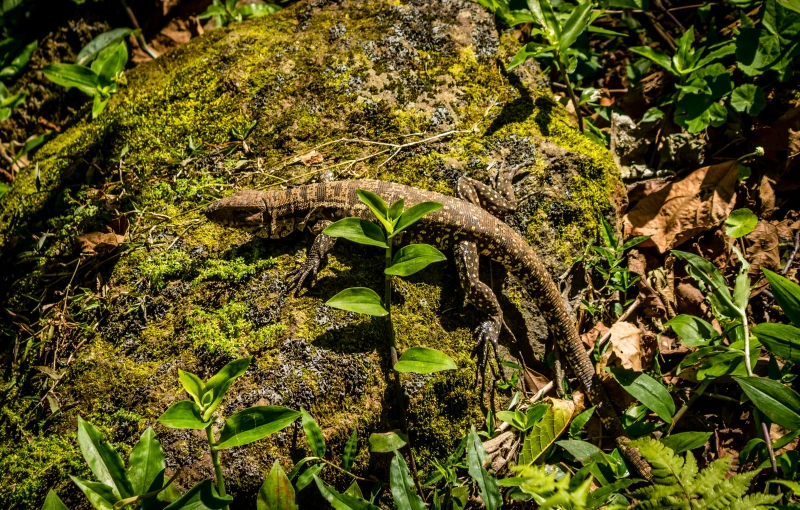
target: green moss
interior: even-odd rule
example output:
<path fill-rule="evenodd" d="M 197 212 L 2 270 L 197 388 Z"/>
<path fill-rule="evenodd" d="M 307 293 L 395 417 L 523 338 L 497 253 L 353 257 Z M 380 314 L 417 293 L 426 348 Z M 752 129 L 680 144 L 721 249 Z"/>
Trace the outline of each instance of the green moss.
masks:
<path fill-rule="evenodd" d="M 232 260 L 209 259 L 203 267 L 199 269 L 198 275 L 193 281 L 193 285 L 197 285 L 202 282 L 207 280 L 214 279 L 232 282 L 240 282 L 247 277 L 254 275 L 258 271 L 271 268 L 276 266 L 277 262 L 274 258 L 258 259 L 251 263 L 246 263 L 243 257 L 238 257 Z"/>
<path fill-rule="evenodd" d="M 174 278 L 188 271 L 191 261 L 190 257 L 184 252 L 180 250 L 167 250 L 148 254 L 142 251 L 137 252 L 133 259 L 140 259 L 139 263 L 135 265 L 135 271 L 138 276 L 149 284 L 153 289 L 158 289 L 163 288 L 168 279 Z"/>

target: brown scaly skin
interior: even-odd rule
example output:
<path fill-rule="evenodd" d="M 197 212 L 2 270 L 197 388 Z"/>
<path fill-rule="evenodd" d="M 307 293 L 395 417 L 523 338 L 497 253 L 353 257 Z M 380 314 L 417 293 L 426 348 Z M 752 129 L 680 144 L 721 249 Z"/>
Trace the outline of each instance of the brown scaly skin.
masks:
<path fill-rule="evenodd" d="M 372 191 L 389 203 L 403 198 L 406 208 L 425 201 L 435 201 L 443 204 L 442 208 L 425 216 L 408 230 L 404 240 L 429 242 L 443 249 L 453 249 L 460 272 L 461 282 L 471 302 L 488 317 L 477 330 L 480 345 L 496 344 L 502 322 L 502 313 L 492 290 L 480 281 L 478 273 L 478 256 L 484 255 L 502 264 L 519 279 L 535 300 L 561 350 L 564 354 L 607 431 L 613 436 L 622 452 L 645 479 L 651 480 L 651 469 L 635 448 L 626 446 L 628 438 L 584 348 L 572 319 L 553 280 L 531 247 L 509 226 L 490 213 L 503 214 L 514 209 L 516 205 L 511 187 L 514 171 L 502 172 L 494 188 L 465 177 L 458 183 L 459 194 L 464 200 L 389 182 L 362 180 L 326 182 L 273 191 L 242 190 L 209 206 L 205 215 L 212 221 L 230 227 L 244 229 L 262 237 L 276 239 L 285 237 L 297 230 L 313 229 L 318 222 L 331 222 L 347 217 L 359 217 L 371 221 L 375 219 L 370 210 L 357 197 L 357 189 Z M 307 278 L 315 276 L 321 261 L 335 242 L 332 238 L 319 233 L 305 264 L 294 274 L 293 283 L 299 288 Z"/>

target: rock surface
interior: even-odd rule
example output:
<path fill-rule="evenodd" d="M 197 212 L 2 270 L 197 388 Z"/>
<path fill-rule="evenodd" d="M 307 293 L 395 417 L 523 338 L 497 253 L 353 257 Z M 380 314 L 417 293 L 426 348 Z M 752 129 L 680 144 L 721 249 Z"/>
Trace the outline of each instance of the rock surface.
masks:
<path fill-rule="evenodd" d="M 314 0 L 296 4 L 276 15 L 215 30 L 126 74 L 127 84 L 98 119 L 91 121 L 87 103 L 72 127 L 46 145 L 0 205 L 0 290 L 3 383 L 0 416 L 0 507 L 38 508 L 48 488 L 55 488 L 71 509 L 86 505 L 65 475 L 86 473 L 75 442 L 77 415 L 97 424 L 126 456 L 136 439 L 174 401 L 185 398 L 177 379 L 178 367 L 207 377 L 236 356 L 255 356 L 248 373 L 236 383 L 221 410 L 226 415 L 251 405 L 275 404 L 308 409 L 319 421 L 335 459 L 355 426 L 362 446 L 356 470 L 380 469 L 382 460 L 368 459 L 366 437 L 395 427 L 383 322 L 327 308 L 323 302 L 347 286 L 381 286 L 381 256 L 369 248 L 339 243 L 312 288 L 296 298 L 284 296 L 286 275 L 302 258 L 311 238 L 299 234 L 277 243 L 207 223 L 201 213 L 206 204 L 239 188 L 288 186 L 314 181 L 325 168 L 341 179 L 369 176 L 450 194 L 462 174 L 486 181 L 495 166 L 532 160 L 528 175 L 516 184 L 522 206 L 508 220 L 539 252 L 556 275 L 596 236 L 599 214 L 613 215 L 618 181 L 609 153 L 581 136 L 550 97 L 532 63 L 505 73 L 516 44 L 510 34 L 499 34 L 491 17 L 478 5 L 467 0 L 341 3 Z M 420 344 L 446 351 L 461 368 L 429 377 L 404 377 L 413 439 L 424 469 L 427 459 L 445 454 L 471 424 L 483 424 L 470 354 L 477 317 L 463 302 L 453 264 L 448 262 L 396 283 L 395 314 L 400 350 Z M 243 508 L 251 505 L 270 464 L 279 457 L 287 470 L 308 451 L 304 439 L 291 428 L 268 439 L 222 454 L 228 483 Z M 155 427 L 171 467 L 184 466 L 181 487 L 213 475 L 201 434 Z M 529 337 L 536 351 L 547 330 L 514 282 L 488 263 L 483 277 L 500 292 L 519 339 Z M 87 245 L 85 241 L 112 232 L 126 237 L 124 244 Z M 397 152 L 373 141 L 409 144 Z M 58 381 L 33 367 L 50 366 Z"/>

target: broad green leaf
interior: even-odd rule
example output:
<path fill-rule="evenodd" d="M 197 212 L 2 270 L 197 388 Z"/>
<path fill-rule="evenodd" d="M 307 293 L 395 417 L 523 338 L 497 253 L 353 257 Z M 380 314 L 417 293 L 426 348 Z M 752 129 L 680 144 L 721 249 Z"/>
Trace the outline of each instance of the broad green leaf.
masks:
<path fill-rule="evenodd" d="M 569 435 L 571 439 L 580 439 L 580 434 L 586 424 L 594 413 L 596 407 L 592 406 L 581 413 L 573 419 L 571 425 L 570 423 Z"/>
<path fill-rule="evenodd" d="M 785 314 L 795 326 L 800 327 L 800 286 L 788 279 L 763 267 L 762 269 L 769 283 L 776 300 Z"/>
<path fill-rule="evenodd" d="M 104 483 L 86 480 L 70 475 L 72 481 L 74 482 L 89 501 L 94 509 L 99 510 L 112 510 L 114 504 L 120 499 L 115 493 L 113 489 Z"/>
<path fill-rule="evenodd" d="M 740 318 L 741 312 L 736 307 L 724 277 L 716 266 L 710 262 L 699 256 L 691 253 L 677 250 L 673 250 L 670 252 L 680 259 L 684 260 L 689 263 L 688 272 L 696 279 L 708 286 L 711 293 L 709 299 L 715 312 L 720 313 L 729 318 Z"/>
<path fill-rule="evenodd" d="M 588 0 L 574 8 L 563 27 L 563 31 L 559 40 L 559 51 L 563 52 L 572 46 L 572 45 L 586 28 L 592 11 L 592 2 Z"/>
<path fill-rule="evenodd" d="M 201 416 L 201 411 L 195 402 L 188 400 L 184 400 L 176 403 L 171 406 L 159 417 L 158 422 L 168 427 L 172 428 L 202 430 L 211 425 L 211 421 L 204 421 Z"/>
<path fill-rule="evenodd" d="M 295 501 L 295 491 L 289 479 L 283 470 L 279 462 L 276 458 L 269 474 L 262 485 L 259 491 L 256 503 L 257 510 L 296 510 L 299 508 Z"/>
<path fill-rule="evenodd" d="M 695 39 L 694 31 L 694 27 L 690 27 L 690 29 L 685 31 L 681 37 L 677 40 L 678 46 L 677 51 L 672 58 L 672 63 L 675 70 L 682 75 L 689 74 L 693 69 L 696 61 L 695 56 L 696 54 L 693 48 L 693 44 Z"/>
<path fill-rule="evenodd" d="M 310 466 L 299 475 L 295 484 L 296 490 L 300 491 L 313 481 L 315 476 L 324 468 L 325 464 L 319 463 Z"/>
<path fill-rule="evenodd" d="M 775 355 L 785 360 L 796 364 L 800 363 L 800 329 L 789 325 L 769 323 L 763 323 L 752 328 L 751 332 L 758 338 L 759 342 Z"/>
<path fill-rule="evenodd" d="M 343 290 L 325 303 L 329 306 L 335 308 L 358 313 L 375 316 L 384 316 L 388 314 L 379 295 L 369 288 L 361 287 L 354 287 Z"/>
<path fill-rule="evenodd" d="M 393 225 L 398 221 L 404 209 L 404 199 L 401 198 L 396 201 L 389 207 L 388 214 L 388 218 L 392 221 Z"/>
<path fill-rule="evenodd" d="M 122 40 L 126 37 L 137 32 L 137 31 L 127 28 L 116 28 L 99 35 L 90 41 L 79 53 L 76 59 L 76 64 L 80 65 L 84 65 L 102 50 L 108 46 L 110 46 Z"/>
<path fill-rule="evenodd" d="M 745 112 L 749 115 L 756 116 L 762 111 L 766 104 L 766 99 L 763 90 L 758 86 L 751 84 L 743 84 L 734 89 L 731 96 L 731 105 L 737 112 Z"/>
<path fill-rule="evenodd" d="M 216 449 L 224 449 L 247 444 L 259 440 L 284 428 L 296 420 L 301 414 L 300 412 L 280 406 L 254 406 L 234 414 L 226 419 L 225 425 L 220 432 L 220 437 Z"/>
<path fill-rule="evenodd" d="M 673 331 L 679 336 L 683 344 L 692 347 L 698 347 L 706 345 L 712 340 L 720 336 L 712 325 L 698 317 L 682 314 L 680 314 L 663 325 L 672 327 Z"/>
<path fill-rule="evenodd" d="M 392 266 L 384 270 L 386 274 L 404 277 L 409 276 L 423 269 L 433 263 L 446 260 L 446 257 L 436 248 L 427 244 L 410 244 L 398 250 L 393 259 Z"/>
<path fill-rule="evenodd" d="M 564 431 L 570 422 L 574 408 L 574 402 L 558 399 L 553 399 L 552 404 L 545 414 L 542 420 L 532 427 L 526 436 L 521 449 L 519 459 L 519 465 L 532 464 L 546 452 Z"/>
<path fill-rule="evenodd" d="M 664 445 L 672 450 L 677 454 L 704 446 L 713 433 L 711 432 L 684 432 L 670 435 L 661 439 L 661 441 Z"/>
<path fill-rule="evenodd" d="M 555 47 L 542 45 L 534 42 L 529 42 L 521 47 L 517 52 L 509 64 L 507 65 L 506 70 L 510 71 L 523 63 L 529 59 L 533 58 L 555 49 Z"/>
<path fill-rule="evenodd" d="M 221 403 L 224 396 L 236 378 L 244 374 L 252 361 L 252 356 L 235 360 L 225 365 L 218 373 L 213 376 L 205 383 L 205 387 L 202 399 L 205 403 L 208 394 L 212 397 L 211 404 L 206 407 L 203 413 L 203 420 L 208 421 Z"/>
<path fill-rule="evenodd" d="M 663 118 L 664 114 L 662 110 L 656 107 L 650 107 L 644 114 L 641 120 L 642 122 L 647 123 L 654 122 Z"/>
<path fill-rule="evenodd" d="M 68 509 L 53 490 L 49 490 L 41 510 L 68 510 Z"/>
<path fill-rule="evenodd" d="M 526 415 L 519 411 L 498 411 L 495 416 L 500 420 L 509 424 L 517 429 L 521 431 L 525 431 L 527 429 L 526 424 Z"/>
<path fill-rule="evenodd" d="M 312 453 L 317 457 L 322 458 L 325 456 L 326 448 L 325 439 L 319 426 L 312 416 L 307 411 L 301 407 L 300 414 L 303 428 Z"/>
<path fill-rule="evenodd" d="M 407 465 L 400 453 L 395 450 L 390 469 L 390 488 L 395 503 L 399 509 L 420 510 L 427 510 L 425 504 L 416 492 L 415 486 Z"/>
<path fill-rule="evenodd" d="M 132 495 L 142 495 L 154 490 L 161 489 L 164 483 L 164 471 L 166 466 L 162 448 L 152 428 L 148 426 L 130 453 L 127 474 L 132 487 Z"/>
<path fill-rule="evenodd" d="M 609 502 L 609 497 L 625 489 L 637 481 L 633 479 L 622 479 L 613 483 L 598 488 L 589 493 L 586 503 L 586 508 L 600 508 Z"/>
<path fill-rule="evenodd" d="M 636 372 L 622 368 L 616 367 L 607 367 L 606 370 L 611 373 L 614 377 L 626 391 L 665 421 L 671 423 L 675 410 L 675 404 L 669 392 L 662 383 L 642 372 Z"/>
<path fill-rule="evenodd" d="M 384 433 L 372 433 L 369 438 L 370 448 L 370 452 L 385 453 L 400 449 L 407 444 L 407 438 L 398 431 L 392 431 Z"/>
<path fill-rule="evenodd" d="M 384 234 L 380 227 L 370 221 L 352 217 L 340 220 L 327 227 L 322 233 L 332 237 L 341 237 L 357 243 L 384 248 L 388 247 Z"/>
<path fill-rule="evenodd" d="M 120 41 L 115 44 L 108 47 L 102 51 L 92 65 L 92 69 L 98 76 L 100 85 L 109 85 L 117 75 L 122 72 L 128 59 L 127 45 L 124 41 Z"/>
<path fill-rule="evenodd" d="M 90 96 L 94 96 L 99 82 L 97 74 L 87 67 L 71 64 L 56 63 L 46 66 L 40 70 L 50 81 L 67 88 L 75 87 Z"/>
<path fill-rule="evenodd" d="M 92 107 L 92 119 L 96 118 L 103 112 L 109 101 L 109 97 L 104 97 L 99 93 L 94 95 Z"/>
<path fill-rule="evenodd" d="M 736 381 L 755 406 L 772 421 L 785 428 L 791 430 L 800 429 L 800 396 L 795 391 L 778 381 L 756 377 L 735 377 Z"/>
<path fill-rule="evenodd" d="M 341 494 L 331 487 L 326 484 L 316 476 L 313 477 L 320 493 L 335 510 L 380 510 L 378 507 L 358 496 L 354 496 L 346 493 Z"/>
<path fill-rule="evenodd" d="M 90 423 L 78 416 L 78 442 L 82 453 L 93 474 L 98 481 L 110 487 L 115 497 L 119 499 L 130 497 L 132 493 L 131 484 L 127 477 L 124 465 L 120 456 L 113 446 L 103 438 L 101 433 Z"/>
<path fill-rule="evenodd" d="M 443 204 L 437 202 L 427 201 L 415 205 L 405 210 L 397 222 L 394 231 L 390 237 L 394 236 L 415 223 L 424 216 L 441 208 Z"/>
<path fill-rule="evenodd" d="M 530 428 L 543 419 L 544 416 L 547 412 L 550 406 L 544 403 L 538 403 L 530 407 L 526 413 L 525 419 L 526 423 L 526 428 Z"/>
<path fill-rule="evenodd" d="M 561 26 L 551 5 L 550 0 L 527 0 L 528 9 L 536 20 L 539 25 L 544 29 L 544 34 L 549 43 L 556 46 L 561 38 Z"/>
<path fill-rule="evenodd" d="M 424 347 L 412 347 L 404 352 L 398 361 L 394 366 L 395 370 L 402 373 L 411 373 L 428 374 L 446 370 L 453 370 L 457 369 L 455 362 L 443 352 L 437 350 Z"/>
<path fill-rule="evenodd" d="M 748 235 L 755 229 L 758 219 L 756 215 L 750 210 L 746 208 L 733 210 L 725 221 L 726 227 L 726 234 L 733 238 L 739 238 Z"/>
<path fill-rule="evenodd" d="M 279 5 L 268 3 L 260 4 L 254 3 L 250 3 L 238 8 L 236 12 L 241 15 L 246 19 L 260 17 L 272 14 L 281 10 L 283 8 Z"/>
<path fill-rule="evenodd" d="M 349 439 L 344 448 L 342 459 L 342 466 L 345 471 L 349 471 L 351 470 L 358 451 L 357 433 L 357 429 L 355 427 Z"/>
<path fill-rule="evenodd" d="M 177 501 L 167 506 L 164 510 L 218 510 L 228 506 L 234 501 L 230 495 L 220 496 L 211 480 L 203 480 L 197 484 L 188 491 Z"/>
<path fill-rule="evenodd" d="M 496 510 L 502 507 L 502 500 L 497 479 L 494 475 L 489 473 L 482 465 L 488 460 L 488 456 L 476 431 L 474 426 L 472 426 L 468 437 L 467 446 L 467 461 L 468 471 L 470 475 L 477 484 L 479 488 L 481 498 L 487 510 Z"/>
<path fill-rule="evenodd" d="M 672 74 L 677 76 L 678 74 L 672 65 L 672 62 L 669 56 L 665 53 L 646 46 L 639 46 L 635 47 L 630 47 L 629 50 L 634 53 L 646 58 L 661 66 Z"/>
<path fill-rule="evenodd" d="M 604 461 L 604 453 L 596 446 L 583 440 L 563 440 L 555 442 L 557 445 L 562 447 L 580 462 L 585 465 L 591 460 L 600 461 L 600 462 Z"/>
<path fill-rule="evenodd" d="M 376 194 L 370 191 L 359 189 L 357 191 L 357 196 L 361 202 L 368 206 L 375 217 L 379 220 L 386 230 L 387 232 L 391 233 L 394 227 L 393 222 L 390 221 L 388 215 L 388 206 L 382 198 Z"/>
<path fill-rule="evenodd" d="M 179 380 L 183 387 L 200 407 L 202 403 L 201 399 L 204 393 L 205 385 L 199 377 L 193 373 L 184 371 L 180 369 L 178 370 Z"/>
<path fill-rule="evenodd" d="M 736 53 L 736 47 L 735 43 L 730 43 L 719 47 L 711 51 L 700 59 L 694 66 L 693 69 L 699 69 L 704 67 L 708 64 L 715 60 Z"/>
<path fill-rule="evenodd" d="M 7 67 L 2 68 L 0 71 L 0 78 L 7 79 L 12 79 L 18 76 L 30 59 L 33 53 L 38 47 L 38 41 L 34 40 L 23 48 L 21 52 L 17 54 Z"/>

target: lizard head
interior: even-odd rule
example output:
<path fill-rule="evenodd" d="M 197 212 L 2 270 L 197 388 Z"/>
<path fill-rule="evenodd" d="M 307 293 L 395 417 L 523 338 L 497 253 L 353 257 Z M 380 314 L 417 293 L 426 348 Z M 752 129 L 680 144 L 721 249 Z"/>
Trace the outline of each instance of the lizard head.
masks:
<path fill-rule="evenodd" d="M 205 212 L 206 217 L 211 221 L 225 226 L 252 231 L 256 231 L 269 226 L 270 221 L 268 208 L 263 192 L 252 190 L 242 190 L 209 205 Z"/>

